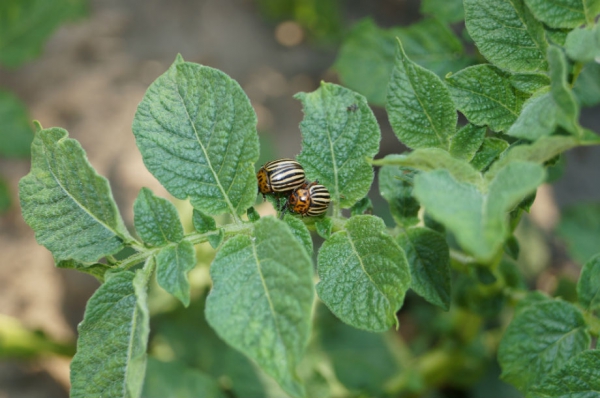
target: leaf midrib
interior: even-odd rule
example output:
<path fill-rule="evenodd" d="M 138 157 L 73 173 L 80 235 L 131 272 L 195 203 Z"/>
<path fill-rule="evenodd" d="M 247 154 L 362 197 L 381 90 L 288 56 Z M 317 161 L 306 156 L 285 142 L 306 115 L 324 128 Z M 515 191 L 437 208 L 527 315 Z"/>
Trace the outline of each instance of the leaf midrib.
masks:
<path fill-rule="evenodd" d="M 224 199 L 235 222 L 239 224 L 241 221 L 238 216 L 236 210 L 231 202 L 228 197 L 227 193 L 221 183 L 218 175 L 213 167 L 212 162 L 207 151 L 207 150 L 201 140 L 195 124 L 190 115 L 186 102 L 182 96 L 178 89 L 175 89 L 177 95 L 180 99 L 186 114 L 188 120 L 192 128 L 198 144 L 202 150 L 208 166 L 210 170 L 213 175 L 215 182 L 222 194 Z M 213 126 L 213 133 L 211 136 L 214 134 L 214 123 Z M 178 87 L 176 81 L 175 83 L 176 87 Z"/>

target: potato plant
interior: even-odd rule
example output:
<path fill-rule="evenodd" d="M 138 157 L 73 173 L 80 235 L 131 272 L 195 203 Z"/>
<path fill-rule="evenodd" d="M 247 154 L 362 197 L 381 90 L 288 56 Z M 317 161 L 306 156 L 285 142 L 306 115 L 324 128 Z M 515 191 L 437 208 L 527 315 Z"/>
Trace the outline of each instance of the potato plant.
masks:
<path fill-rule="evenodd" d="M 345 86 L 323 82 L 315 92 L 296 94 L 303 107 L 302 149 L 297 158 L 310 182 L 317 180 L 329 190 L 332 201 L 328 213 L 318 217 L 260 217 L 256 211 L 259 146 L 254 109 L 239 84 L 219 70 L 182 60 L 181 56 L 149 87 L 135 115 L 132 130 L 146 166 L 172 196 L 191 203 L 193 232 L 185 233 L 176 206 L 143 187 L 134 203 L 134 233 L 128 230 L 115 205 L 108 181 L 93 170 L 81 146 L 61 128 L 38 128 L 32 145 L 32 170 L 19 184 L 23 217 L 35 231 L 37 241 L 51 251 L 58 266 L 93 274 L 102 283 L 88 303 L 71 367 L 72 397 L 276 397 L 421 396 L 438 387 L 474 385 L 482 375 L 479 369 L 498 359 L 503 379 L 528 397 L 588 397 L 600 390 L 600 355 L 592 343 L 600 332 L 600 256 L 593 257 L 583 266 L 574 302 L 529 290 L 513 260 L 521 249 L 513 233 L 560 154 L 574 147 L 600 144 L 600 137 L 579 124 L 580 108 L 600 100 L 596 86 L 579 83 L 599 79 L 600 29 L 596 23 L 600 2 L 591 0 L 470 0 L 446 2 L 424 1 L 423 12 L 437 14 L 408 28 L 379 29 L 369 20 L 359 23 L 342 46 L 336 67 Z M 395 135 L 410 151 L 376 159 L 382 132 L 369 105 L 384 105 Z M 402 308 L 408 294 L 424 298 L 424 316 L 416 323 L 423 337 L 406 344 L 393 329 L 403 331 Z M 196 246 L 207 241 L 216 253 L 210 265 L 210 293 L 191 298 L 188 274 L 207 253 Z M 156 329 L 152 331 L 147 288 L 155 282 L 188 309 L 159 314 Z M 395 225 L 386 225 L 367 196 L 374 179 L 374 166 L 379 168 L 379 191 L 388 204 Z M 446 25 L 463 19 L 479 55 L 464 56 L 462 42 Z M 170 354 L 147 348 L 151 333 Z M 459 124 L 458 111 L 467 122 Z"/>

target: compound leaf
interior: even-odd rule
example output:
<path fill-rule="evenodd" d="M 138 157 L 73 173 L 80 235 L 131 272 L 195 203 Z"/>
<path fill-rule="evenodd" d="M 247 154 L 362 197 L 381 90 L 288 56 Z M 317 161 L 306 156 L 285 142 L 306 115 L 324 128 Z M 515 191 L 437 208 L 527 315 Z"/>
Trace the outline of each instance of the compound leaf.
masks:
<path fill-rule="evenodd" d="M 102 257 L 116 253 L 122 249 L 125 241 L 131 240 L 119 214 L 111 193 L 108 181 L 97 173 L 89 163 L 83 150 L 77 140 L 69 139 L 67 131 L 59 128 L 51 128 L 36 132 L 32 145 L 32 160 L 30 173 L 21 179 L 19 186 L 19 193 L 23 216 L 25 220 L 35 232 L 36 240 L 51 251 L 56 261 L 71 259 L 83 262 L 94 262 Z"/>
<path fill-rule="evenodd" d="M 182 302 L 184 306 L 188 306 L 190 302 L 190 286 L 187 275 L 194 267 L 196 263 L 196 258 L 193 244 L 185 240 L 175 244 L 169 245 L 161 249 L 156 255 L 156 261 L 157 271 L 156 275 L 158 284 L 163 288 Z"/>
<path fill-rule="evenodd" d="M 173 204 L 166 199 L 155 196 L 149 188 L 142 188 L 134 203 L 134 226 L 143 241 L 148 244 L 155 246 L 162 246 L 171 243 L 177 243 L 183 239 L 184 233 L 177 210 Z"/>
<path fill-rule="evenodd" d="M 206 308 L 206 319 L 223 340 L 255 361 L 267 373 L 273 377 L 287 393 L 295 397 L 304 397 L 304 389 L 295 370 L 308 342 L 314 293 L 312 278 L 313 268 L 309 256 L 285 223 L 271 217 L 263 217 L 254 223 L 255 229 L 252 236 L 238 235 L 225 242 L 217 254 L 210 271 L 214 286 L 207 299 Z"/>
<path fill-rule="evenodd" d="M 600 254 L 597 254 L 588 260 L 585 264 L 581 272 L 577 286 L 577 291 L 579 302 L 584 308 L 594 311 L 600 309 Z"/>
<path fill-rule="evenodd" d="M 512 209 L 544 181 L 545 175 L 543 167 L 533 163 L 515 161 L 502 168 L 486 186 L 479 188 L 472 184 L 457 181 L 447 170 L 439 170 L 419 174 L 415 179 L 414 194 L 432 217 L 454 233 L 461 246 L 479 260 L 485 262 L 490 261 L 501 247 L 509 234 L 508 213 Z"/>
<path fill-rule="evenodd" d="M 548 398 L 561 398 L 565 397 L 574 398 L 590 398 L 598 395 L 598 391 L 600 391 L 600 351 L 596 350 L 587 350 L 576 355 L 562 367 L 550 374 L 541 382 L 533 387 L 527 396 L 529 398 L 539 397 Z"/>
<path fill-rule="evenodd" d="M 30 148 L 33 137 L 33 130 L 30 125 L 26 105 L 11 93 L 4 90 L 0 90 L 0 155 L 3 157 L 28 157 L 30 153 Z"/>
<path fill-rule="evenodd" d="M 520 112 L 523 101 L 523 95 L 518 92 L 511 83 L 509 74 L 489 64 L 483 64 L 469 67 L 455 74 L 446 77 L 446 81 L 453 99 L 459 111 L 463 113 L 472 124 L 479 125 L 487 125 L 492 131 L 499 132 L 508 129 L 517 118 Z"/>
<path fill-rule="evenodd" d="M 258 137 L 256 131 L 256 116 L 248 98 L 237 83 L 221 71 L 194 63 L 185 62 L 179 55 L 173 65 L 150 86 L 138 108 L 132 126 L 138 148 L 148 169 L 173 196 L 180 199 L 190 198 L 192 206 L 210 215 L 226 214 L 241 215 L 254 203 L 256 194 L 256 178 L 254 172 L 254 164 L 258 159 Z"/>
<path fill-rule="evenodd" d="M 412 62 L 405 53 L 402 44 L 398 41 L 398 49 L 394 66 L 389 84 L 386 108 L 390 123 L 395 133 L 402 143 L 411 148 L 419 148 L 436 147 L 448 149 L 450 137 L 455 134 L 457 119 L 457 113 L 448 89 L 441 79 L 432 72 Z"/>
<path fill-rule="evenodd" d="M 524 0 L 528 7 L 536 18 L 552 28 L 574 28 L 585 23 L 593 23 L 594 19 L 600 12 L 600 3 L 596 0 L 555 0 L 551 1 L 543 0 Z"/>
<path fill-rule="evenodd" d="M 146 364 L 146 353 L 149 330 L 149 317 L 146 292 L 148 280 L 152 270 L 152 262 L 150 258 L 144 268 L 136 272 L 122 271 L 109 274 L 105 282 L 94 294 L 88 302 L 83 321 L 78 328 L 79 336 L 76 353 L 71 363 L 71 398 L 99 398 L 103 397 L 128 398 L 137 398 L 141 394 Z"/>
<path fill-rule="evenodd" d="M 450 264 L 449 248 L 444 235 L 430 229 L 418 227 L 420 228 L 409 228 L 398 236 L 398 241 L 406 254 L 412 277 L 411 289 L 431 303 L 440 307 L 447 311 L 450 307 L 451 293 Z"/>
<path fill-rule="evenodd" d="M 495 0 L 491 1 L 469 0 L 464 0 L 466 28 L 483 56 L 498 67 L 517 73 L 530 72 L 542 72 L 547 69 L 546 54 L 547 43 L 545 38 L 543 25 L 536 20 L 521 0 Z"/>
<path fill-rule="evenodd" d="M 317 285 L 317 291 L 321 299 L 336 316 L 346 323 L 360 329 L 379 332 L 384 331 L 397 324 L 396 313 L 403 303 L 405 294 L 410 284 L 410 274 L 404 253 L 395 241 L 385 233 L 385 225 L 379 217 L 366 215 L 351 217 L 346 223 L 343 230 L 333 234 L 322 245 L 318 255 L 317 264 L 320 281 Z"/>
<path fill-rule="evenodd" d="M 583 315 L 573 304 L 556 299 L 543 301 L 528 306 L 516 314 L 506 331 L 499 346 L 498 359 L 502 369 L 502 378 L 522 390 L 526 390 L 530 387 L 545 379 L 548 374 L 561 368 L 574 356 L 588 348 L 590 344 L 590 336 L 586 330 L 586 325 Z"/>
<path fill-rule="evenodd" d="M 303 139 L 301 152 L 297 158 L 304 168 L 310 181 L 316 179 L 329 189 L 333 201 L 343 208 L 350 208 L 357 201 L 367 194 L 373 180 L 373 170 L 367 159 L 371 159 L 378 152 L 381 135 L 376 119 L 363 96 L 338 85 L 322 82 L 320 88 L 311 93 L 299 93 L 294 96 L 302 102 L 304 113 L 304 118 L 300 125 Z"/>
<path fill-rule="evenodd" d="M 302 245 L 305 249 L 308 255 L 312 257 L 313 251 L 313 244 L 312 239 L 310 233 L 308 229 L 304 223 L 300 218 L 287 214 L 284 218 L 284 222 L 288 225 L 291 231 L 294 236 Z"/>

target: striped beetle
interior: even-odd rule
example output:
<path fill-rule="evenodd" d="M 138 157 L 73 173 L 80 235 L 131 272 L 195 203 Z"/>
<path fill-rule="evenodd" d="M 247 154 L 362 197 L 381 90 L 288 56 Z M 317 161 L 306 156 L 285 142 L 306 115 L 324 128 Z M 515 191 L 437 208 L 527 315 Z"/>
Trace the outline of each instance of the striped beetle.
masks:
<path fill-rule="evenodd" d="M 318 180 L 309 184 L 305 183 L 299 188 L 292 192 L 288 199 L 287 208 L 292 212 L 300 214 L 303 216 L 318 216 L 324 214 L 327 210 L 331 200 L 329 191 L 322 185 L 318 184 Z"/>
<path fill-rule="evenodd" d="M 264 164 L 257 173 L 258 185 L 259 192 L 265 197 L 265 194 L 283 194 L 294 190 L 302 186 L 305 182 L 305 172 L 301 165 L 297 162 L 291 159 L 278 159 Z"/>

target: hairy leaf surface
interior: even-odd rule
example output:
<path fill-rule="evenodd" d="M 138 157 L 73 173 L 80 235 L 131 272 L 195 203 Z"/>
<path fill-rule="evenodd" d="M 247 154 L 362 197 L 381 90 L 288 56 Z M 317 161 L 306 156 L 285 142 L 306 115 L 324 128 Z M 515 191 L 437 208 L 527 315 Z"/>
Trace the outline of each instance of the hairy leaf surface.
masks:
<path fill-rule="evenodd" d="M 584 308 L 594 311 L 600 310 L 600 253 L 587 260 L 581 272 L 577 286 L 577 291 L 579 302 Z"/>
<path fill-rule="evenodd" d="M 188 241 L 182 241 L 178 243 L 169 245 L 163 248 L 157 253 L 156 258 L 157 273 L 156 274 L 158 284 L 168 292 L 181 301 L 183 305 L 187 307 L 190 302 L 190 286 L 187 274 L 193 269 L 196 263 L 196 258 L 193 244 Z"/>
<path fill-rule="evenodd" d="M 254 172 L 254 164 L 258 159 L 258 137 L 256 133 L 256 116 L 248 99 L 239 84 L 222 72 L 212 68 L 184 61 L 179 55 L 170 68 L 149 87 L 136 113 L 133 124 L 133 131 L 145 164 L 148 169 L 174 197 L 181 199 L 189 198 L 194 207 L 210 215 L 226 213 L 241 215 L 254 203 L 256 192 L 256 178 Z"/>
<path fill-rule="evenodd" d="M 335 315 L 347 324 L 361 329 L 380 332 L 388 329 L 397 323 L 396 314 L 403 302 L 405 294 L 410 284 L 410 274 L 404 253 L 395 241 L 385 233 L 385 226 L 382 220 L 374 216 L 363 215 L 352 217 L 347 221 L 343 230 L 335 233 L 322 245 L 318 255 L 317 264 L 320 281 L 317 285 L 317 291 L 321 299 Z"/>
<path fill-rule="evenodd" d="M 416 174 L 416 170 L 406 167 L 395 165 L 385 165 L 379 169 L 378 177 L 380 194 L 388 203 L 392 216 L 398 225 L 405 226 L 410 226 L 418 223 L 418 214 L 420 206 L 416 199 L 412 196 L 413 186 L 413 179 Z M 389 160 L 402 155 L 387 155 L 385 159 Z"/>
<path fill-rule="evenodd" d="M 104 397 L 125 398 L 138 398 L 141 393 L 146 365 L 146 353 L 149 330 L 149 317 L 146 292 L 148 279 L 153 267 L 147 263 L 145 269 L 141 269 L 136 272 L 122 271 L 111 274 L 106 281 L 94 294 L 87 304 L 83 322 L 78 327 L 79 337 L 77 345 L 77 352 L 71 363 L 71 398 L 100 398 Z"/>
<path fill-rule="evenodd" d="M 274 378 L 288 394 L 298 398 L 304 396 L 304 388 L 296 374 L 296 367 L 304 352 L 310 333 L 310 323 L 314 290 L 312 281 L 313 267 L 306 251 L 283 222 L 271 217 L 263 217 L 255 223 L 253 236 L 237 235 L 224 243 L 211 266 L 211 276 L 214 284 L 206 304 L 206 316 L 209 323 L 223 340 L 256 361 L 263 370 Z"/>
<path fill-rule="evenodd" d="M 544 181 L 545 174 L 543 168 L 539 165 L 527 162 L 513 162 L 501 169 L 487 185 L 481 188 L 469 183 L 459 182 L 446 170 L 439 170 L 419 174 L 415 179 L 414 192 L 417 198 L 431 216 L 454 233 L 461 246 L 479 260 L 485 262 L 490 260 L 501 248 L 509 233 L 508 212 L 512 209 Z"/>
<path fill-rule="evenodd" d="M 466 27 L 482 55 L 492 63 L 501 68 L 514 72 L 541 72 L 547 70 L 546 53 L 547 44 L 544 34 L 543 25 L 535 19 L 525 5 L 522 0 L 492 0 L 488 1 L 472 0 L 464 0 Z"/>
<path fill-rule="evenodd" d="M 398 242 L 405 252 L 411 272 L 412 279 L 411 288 L 418 294 L 431 303 L 438 306 L 447 311 L 450 307 L 451 293 L 450 264 L 449 248 L 444 235 L 427 228 L 418 227 L 408 229 L 398 235 Z"/>
<path fill-rule="evenodd" d="M 51 251 L 56 261 L 71 259 L 83 262 L 94 262 L 102 257 L 116 253 L 123 248 L 125 240 L 131 240 L 119 214 L 111 193 L 108 181 L 103 177 L 97 174 L 88 161 L 85 153 L 77 141 L 69 138 L 65 130 L 58 128 L 51 128 L 36 132 L 32 147 L 31 172 L 19 181 L 19 193 L 23 217 L 35 232 L 36 240 Z"/>
<path fill-rule="evenodd" d="M 596 0 L 525 0 L 526 4 L 536 18 L 552 28 L 574 28 L 585 23 L 592 23 L 600 11 L 600 2 Z"/>
<path fill-rule="evenodd" d="M 432 72 L 416 64 L 408 58 L 400 42 L 398 42 L 397 54 L 389 84 L 386 108 L 390 123 L 395 133 L 402 143 L 413 149 L 420 148 L 435 147 L 448 149 L 450 137 L 455 134 L 457 119 L 457 113 L 448 89 L 441 79 Z"/>
<path fill-rule="evenodd" d="M 449 152 L 452 156 L 460 160 L 471 161 L 482 144 L 484 140 L 487 129 L 485 126 L 479 126 L 469 123 L 458 130 L 455 135 L 451 137 Z"/>
<path fill-rule="evenodd" d="M 322 82 L 319 89 L 311 93 L 300 93 L 294 96 L 302 102 L 304 113 L 304 118 L 300 125 L 303 139 L 301 152 L 297 158 L 304 168 L 308 179 L 312 181 L 316 179 L 330 191 L 332 200 L 344 208 L 349 208 L 357 201 L 367 194 L 373 179 L 373 170 L 368 161 L 378 152 L 381 135 L 376 119 L 363 96 L 338 85 Z"/>
<path fill-rule="evenodd" d="M 596 350 L 587 350 L 575 356 L 561 368 L 548 375 L 543 381 L 532 388 L 527 396 L 528 397 L 557 398 L 589 398 L 597 396 L 600 389 L 600 351 Z"/>
<path fill-rule="evenodd" d="M 171 243 L 176 243 L 182 240 L 184 235 L 183 227 L 179 218 L 177 210 L 173 204 L 166 199 L 155 196 L 149 188 L 142 188 L 134 204 L 134 222 L 135 228 L 143 241 L 148 244 L 155 246 L 162 246 Z"/>
<path fill-rule="evenodd" d="M 548 374 L 561 368 L 574 356 L 588 348 L 590 344 L 590 336 L 586 330 L 586 326 L 583 316 L 575 306 L 561 300 L 552 300 L 537 303 L 526 307 L 521 311 L 517 313 L 505 333 L 499 346 L 498 359 L 502 369 L 502 378 L 520 389 L 525 390 L 546 378 Z"/>
<path fill-rule="evenodd" d="M 433 18 L 422 20 L 406 28 L 394 27 L 390 29 L 381 29 L 368 17 L 355 25 L 342 45 L 335 66 L 341 80 L 348 87 L 364 95 L 371 104 L 383 106 L 386 101 L 386 94 L 389 80 L 393 67 L 396 50 L 396 36 L 402 41 L 407 55 L 416 63 L 442 76 L 449 72 L 459 70 L 468 65 L 469 59 L 462 55 L 463 49 L 461 42 L 448 27 Z"/>
<path fill-rule="evenodd" d="M 455 74 L 445 77 L 453 99 L 459 111 L 463 113 L 472 124 L 479 125 L 487 125 L 492 130 L 498 132 L 506 130 L 518 117 L 524 100 L 523 94 L 518 92 L 511 83 L 509 74 L 489 64 L 484 64 L 469 67 Z"/>

